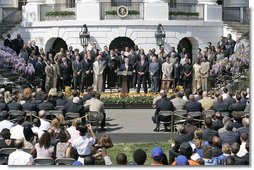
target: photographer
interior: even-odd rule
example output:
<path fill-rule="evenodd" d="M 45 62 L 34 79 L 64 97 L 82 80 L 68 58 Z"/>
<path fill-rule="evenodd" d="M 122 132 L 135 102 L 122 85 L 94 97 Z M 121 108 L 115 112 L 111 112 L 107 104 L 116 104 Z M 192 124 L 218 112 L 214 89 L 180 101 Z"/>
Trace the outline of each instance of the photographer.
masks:
<path fill-rule="evenodd" d="M 78 161 L 81 162 L 83 165 L 84 161 L 84 158 L 87 156 L 91 155 L 92 144 L 93 145 L 94 145 L 96 141 L 96 137 L 92 129 L 92 126 L 90 124 L 86 125 L 82 125 L 82 124 L 78 126 L 77 125 L 77 130 L 81 131 L 80 132 L 80 137 L 73 141 L 72 146 L 73 148 L 77 150 L 78 156 L 79 154 Z M 89 133 L 90 137 L 88 137 L 87 132 Z"/>

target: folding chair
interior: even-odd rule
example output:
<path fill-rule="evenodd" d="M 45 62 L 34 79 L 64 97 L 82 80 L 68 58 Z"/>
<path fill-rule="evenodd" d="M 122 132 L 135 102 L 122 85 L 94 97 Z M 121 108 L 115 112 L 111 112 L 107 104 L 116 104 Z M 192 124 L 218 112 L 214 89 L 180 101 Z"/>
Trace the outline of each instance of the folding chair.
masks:
<path fill-rule="evenodd" d="M 221 114 L 224 118 L 226 116 L 229 117 L 230 113 L 231 112 L 226 111 L 222 111 Z"/>
<path fill-rule="evenodd" d="M 80 114 L 78 113 L 71 112 L 67 112 L 65 116 L 66 118 L 66 120 L 78 118 L 80 117 Z"/>
<path fill-rule="evenodd" d="M 185 122 L 186 114 L 187 116 L 187 111 L 185 110 L 177 110 L 175 111 L 174 112 L 174 124 L 180 124 Z"/>
<path fill-rule="evenodd" d="M 19 110 L 11 110 L 10 109 L 9 114 L 11 118 L 12 119 L 16 118 L 21 115 L 22 115 L 22 112 Z"/>
<path fill-rule="evenodd" d="M 203 120 L 207 117 L 212 117 L 215 113 L 215 111 L 213 110 L 206 110 L 204 111 L 203 111 L 201 116 Z"/>
<path fill-rule="evenodd" d="M 187 114 L 192 116 L 194 120 L 194 124 L 196 124 L 200 126 L 201 126 L 201 114 L 203 114 L 199 111 L 194 111 L 196 112 L 187 112 L 189 113 Z"/>
<path fill-rule="evenodd" d="M 64 113 L 60 110 L 50 110 L 49 112 L 51 116 L 51 119 L 55 118 L 57 115 L 62 114 Z"/>
<path fill-rule="evenodd" d="M 73 164 L 76 160 L 72 158 L 59 158 L 55 160 L 55 164 L 58 165 L 72 165 L 72 162 Z"/>
<path fill-rule="evenodd" d="M 7 113 L 7 111 L 1 111 L 0 114 L 0 121 L 4 120 L 3 119 L 4 112 L 5 113 Z"/>
<path fill-rule="evenodd" d="M 96 125 L 96 133 L 100 132 L 99 131 L 100 119 L 100 114 L 99 116 L 98 112 L 94 111 L 90 111 L 86 116 L 86 120 L 87 120 L 89 124 L 95 123 Z"/>
<path fill-rule="evenodd" d="M 37 165 L 54 165 L 54 160 L 51 158 L 37 158 L 35 159 L 34 160 L 34 164 Z"/>
<path fill-rule="evenodd" d="M 171 111 L 161 111 L 158 113 L 159 119 L 158 125 L 159 123 L 158 129 L 160 132 L 160 127 L 161 123 L 166 124 L 167 124 L 171 123 L 170 128 L 172 133 L 174 130 L 174 119 L 173 121 L 174 117 L 174 113 Z"/>
<path fill-rule="evenodd" d="M 57 106 L 56 105 L 55 110 L 59 110 L 63 111 L 64 110 L 64 106 Z"/>
<path fill-rule="evenodd" d="M 1 160 L 1 165 L 7 165 L 8 163 L 8 159 L 10 154 L 16 150 L 16 148 L 3 148 L 0 150 Z"/>
<path fill-rule="evenodd" d="M 33 116 L 34 118 L 37 114 L 36 111 L 26 111 L 25 109 L 26 115 L 26 120 L 29 116 L 29 121 L 32 122 L 33 120 Z"/>

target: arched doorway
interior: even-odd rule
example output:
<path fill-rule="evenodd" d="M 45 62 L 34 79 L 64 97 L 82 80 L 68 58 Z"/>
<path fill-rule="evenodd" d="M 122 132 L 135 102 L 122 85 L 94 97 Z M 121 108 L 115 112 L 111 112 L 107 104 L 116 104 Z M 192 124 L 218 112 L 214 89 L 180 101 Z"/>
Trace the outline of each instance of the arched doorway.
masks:
<path fill-rule="evenodd" d="M 113 49 L 118 49 L 119 52 L 125 49 L 125 47 L 134 48 L 135 43 L 129 38 L 127 37 L 118 37 L 114 39 L 110 44 L 109 48 L 110 50 Z"/>
<path fill-rule="evenodd" d="M 64 48 L 66 51 L 68 47 L 65 41 L 61 38 L 57 37 L 52 37 L 54 38 L 50 38 L 47 42 L 45 46 L 45 51 L 53 53 L 54 56 L 56 53 L 60 51 L 60 48 Z"/>
<path fill-rule="evenodd" d="M 183 48 L 185 48 L 187 53 L 189 53 L 191 61 L 192 59 L 192 45 L 191 41 L 187 38 L 186 37 L 182 39 L 181 38 L 180 42 L 179 42 L 177 47 L 178 53 L 181 53 Z"/>

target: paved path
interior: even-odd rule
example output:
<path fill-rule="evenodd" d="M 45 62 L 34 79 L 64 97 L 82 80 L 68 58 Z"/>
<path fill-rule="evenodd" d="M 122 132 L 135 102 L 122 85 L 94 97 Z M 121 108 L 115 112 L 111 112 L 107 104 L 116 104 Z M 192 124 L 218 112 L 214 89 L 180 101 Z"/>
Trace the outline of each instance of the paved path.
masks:
<path fill-rule="evenodd" d="M 163 141 L 167 141 L 171 139 L 172 135 L 171 133 L 162 131 L 158 133 L 159 132 L 154 132 L 153 129 L 155 128 L 155 124 L 152 122 L 151 118 L 154 114 L 155 109 L 106 109 L 106 127 L 107 131 L 105 133 L 106 133 L 110 135 L 114 143 L 135 142 L 144 142 Z M 98 136 L 102 135 L 103 134 L 99 133 Z M 163 130 L 163 127 L 160 129 Z"/>

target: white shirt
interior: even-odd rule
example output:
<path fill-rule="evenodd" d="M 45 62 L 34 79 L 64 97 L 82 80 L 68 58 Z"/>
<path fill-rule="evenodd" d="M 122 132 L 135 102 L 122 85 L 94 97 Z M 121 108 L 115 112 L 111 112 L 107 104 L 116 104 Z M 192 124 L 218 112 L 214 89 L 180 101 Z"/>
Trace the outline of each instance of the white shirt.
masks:
<path fill-rule="evenodd" d="M 44 132 L 45 131 L 43 131 L 38 127 L 34 126 L 30 129 L 32 129 L 33 133 L 37 133 L 39 138 L 41 137 Z"/>
<path fill-rule="evenodd" d="M 72 146 L 75 149 L 77 149 L 78 154 L 84 156 L 84 155 L 88 155 L 91 154 L 92 145 L 95 144 L 95 139 L 91 137 L 89 138 L 88 138 L 85 136 L 80 136 L 79 138 L 73 141 Z M 84 158 L 79 157 L 77 161 L 84 162 Z"/>
<path fill-rule="evenodd" d="M 242 142 L 242 145 L 241 143 L 239 151 L 236 155 L 239 157 L 242 157 L 246 155 L 248 152 L 246 149 L 246 142 Z"/>
<path fill-rule="evenodd" d="M 72 126 L 66 129 L 69 133 L 71 137 L 68 141 L 68 142 L 73 143 L 73 141 L 74 141 L 80 137 L 80 133 L 77 129 L 76 131 L 76 127 Z"/>
<path fill-rule="evenodd" d="M 227 98 L 228 96 L 228 94 L 227 93 L 223 93 L 222 95 L 223 99 Z"/>
<path fill-rule="evenodd" d="M 24 139 L 24 135 L 23 131 L 24 127 L 20 125 L 16 124 L 18 125 L 13 126 L 10 130 L 11 135 L 11 139 Z"/>
<path fill-rule="evenodd" d="M 33 159 L 32 155 L 26 152 L 25 152 L 21 149 L 17 149 L 17 150 L 10 154 L 9 157 L 8 161 L 8 165 L 26 165 L 31 164 L 33 163 Z"/>
<path fill-rule="evenodd" d="M 14 124 L 8 120 L 4 120 L 0 122 L 0 133 L 2 130 L 3 129 L 5 128 L 10 129 Z"/>
<path fill-rule="evenodd" d="M 46 121 L 45 120 L 40 118 L 41 126 L 39 127 L 41 131 L 42 129 L 42 131 L 50 129 L 51 127 L 50 123 Z"/>

